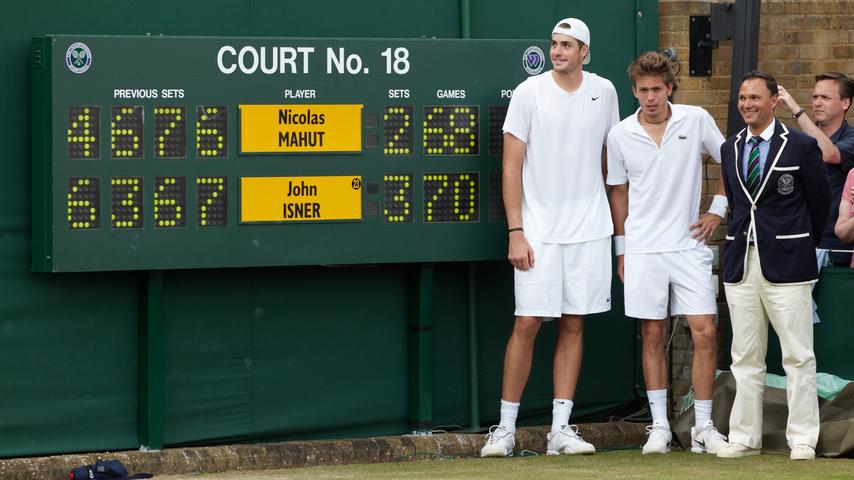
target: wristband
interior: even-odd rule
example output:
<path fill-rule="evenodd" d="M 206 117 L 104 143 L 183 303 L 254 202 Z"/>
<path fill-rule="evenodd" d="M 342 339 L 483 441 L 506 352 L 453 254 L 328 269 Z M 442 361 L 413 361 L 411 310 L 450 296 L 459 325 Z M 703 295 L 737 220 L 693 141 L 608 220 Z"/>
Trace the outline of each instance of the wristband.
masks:
<path fill-rule="evenodd" d="M 625 235 L 617 235 L 613 237 L 614 243 L 615 255 L 618 256 L 625 255 Z"/>
<path fill-rule="evenodd" d="M 802 107 L 798 112 L 793 114 L 792 116 L 794 119 L 798 119 L 805 111 L 804 107 L 803 109 Z"/>
<path fill-rule="evenodd" d="M 508 229 L 508 234 L 512 233 L 516 231 L 523 231 L 523 228 L 521 227 L 514 227 Z"/>
<path fill-rule="evenodd" d="M 728 201 L 726 196 L 719 195 L 715 195 L 709 208 L 708 212 L 716 215 L 722 218 L 724 218 L 726 214 L 726 210 L 728 205 Z"/>

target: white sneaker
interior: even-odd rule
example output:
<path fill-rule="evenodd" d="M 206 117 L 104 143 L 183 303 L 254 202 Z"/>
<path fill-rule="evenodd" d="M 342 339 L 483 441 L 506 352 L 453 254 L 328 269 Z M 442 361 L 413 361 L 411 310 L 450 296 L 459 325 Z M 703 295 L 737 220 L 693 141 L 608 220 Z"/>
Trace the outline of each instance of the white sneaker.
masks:
<path fill-rule="evenodd" d="M 584 441 L 578 433 L 578 429 L 576 425 L 563 425 L 559 430 L 551 432 L 547 435 L 547 455 L 571 454 L 581 454 L 583 455 L 595 453 L 595 447 L 591 444 Z"/>
<path fill-rule="evenodd" d="M 667 454 L 670 450 L 670 443 L 672 439 L 672 434 L 668 426 L 657 424 L 646 427 L 648 439 L 642 450 L 642 454 Z"/>
<path fill-rule="evenodd" d="M 499 425 L 490 427 L 489 433 L 485 435 L 486 441 L 482 448 L 480 456 L 483 458 L 488 457 L 508 457 L 513 450 L 515 443 L 514 434 L 504 427 Z"/>
<path fill-rule="evenodd" d="M 791 449 L 790 458 L 792 460 L 815 460 L 815 449 L 809 445 L 803 444 L 798 444 L 793 448 Z"/>
<path fill-rule="evenodd" d="M 761 449 L 749 447 L 740 443 L 735 442 L 731 442 L 719 450 L 717 454 L 717 458 L 739 458 L 747 456 L 758 455 L 761 453 Z"/>
<path fill-rule="evenodd" d="M 696 426 L 691 428 L 691 452 L 696 453 L 702 453 L 717 454 L 718 451 L 728 445 L 726 437 L 718 432 L 714 426 L 712 420 L 708 420 L 699 430 Z"/>

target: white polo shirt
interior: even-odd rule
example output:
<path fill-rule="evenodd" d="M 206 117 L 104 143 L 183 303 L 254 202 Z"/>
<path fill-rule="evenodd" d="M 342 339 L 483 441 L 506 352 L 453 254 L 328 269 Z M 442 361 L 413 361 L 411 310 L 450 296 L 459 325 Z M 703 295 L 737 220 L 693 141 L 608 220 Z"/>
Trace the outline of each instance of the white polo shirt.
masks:
<path fill-rule="evenodd" d="M 619 120 L 616 90 L 611 82 L 592 73 L 584 72 L 582 83 L 575 92 L 567 93 L 554 80 L 550 70 L 539 75 L 530 77 L 516 88 L 510 103 L 503 128 L 504 133 L 509 133 L 526 143 L 526 153 L 522 173 L 522 224 L 527 238 L 544 243 L 579 243 L 609 236 L 614 232 L 601 171 L 601 154 L 608 132 Z"/>
<path fill-rule="evenodd" d="M 702 172 L 702 154 L 709 154 L 720 164 L 720 147 L 725 140 L 710 114 L 700 107 L 670 104 L 671 116 L 659 147 L 638 122 L 639 110 L 622 121 L 611 130 L 608 137 L 608 167 L 607 184 L 614 185 L 629 184 L 629 206 L 626 224 L 626 253 L 652 253 L 692 249 L 700 242 L 691 238 L 690 226 L 699 218 Z"/>

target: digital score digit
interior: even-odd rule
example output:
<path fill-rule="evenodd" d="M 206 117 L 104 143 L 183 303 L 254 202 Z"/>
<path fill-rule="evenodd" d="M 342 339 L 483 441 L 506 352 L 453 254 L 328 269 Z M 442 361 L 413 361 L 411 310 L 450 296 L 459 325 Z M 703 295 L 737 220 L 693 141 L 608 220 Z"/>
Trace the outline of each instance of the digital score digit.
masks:
<path fill-rule="evenodd" d="M 473 105 L 466 106 L 425 106 L 423 120 L 423 141 L 424 153 L 428 155 L 477 155 L 479 151 L 479 127 L 479 106 Z"/>
<path fill-rule="evenodd" d="M 100 225 L 99 216 L 100 180 L 98 177 L 69 177 L 67 187 L 67 214 L 68 228 L 73 230 L 88 229 L 98 229 Z"/>
<path fill-rule="evenodd" d="M 167 107 L 154 107 L 154 133 L 155 141 L 154 156 L 157 158 L 186 158 L 186 116 L 185 107 L 181 106 L 171 106 Z"/>
<path fill-rule="evenodd" d="M 143 136 L 143 106 L 113 106 L 111 109 L 111 148 L 112 158 L 142 158 L 143 154 L 143 142 L 141 141 Z"/>
<path fill-rule="evenodd" d="M 196 109 L 196 125 L 197 129 L 196 142 L 196 151 L 197 157 L 227 157 L 228 120 L 227 109 L 225 106 L 198 106 Z"/>
<path fill-rule="evenodd" d="M 155 178 L 154 191 L 154 224 L 156 228 L 184 227 L 186 224 L 186 182 L 185 177 L 174 177 L 160 176 Z"/>
<path fill-rule="evenodd" d="M 479 172 L 462 172 L 460 173 L 429 173 L 424 175 L 424 223 L 457 222 L 479 222 Z"/>
<path fill-rule="evenodd" d="M 490 105 L 489 110 L 488 128 L 489 136 L 489 145 L 488 154 L 500 156 L 503 154 L 503 126 L 509 106 L 504 105 Z"/>
<path fill-rule="evenodd" d="M 385 223 L 410 223 L 413 221 L 412 206 L 413 200 L 412 175 L 408 174 L 384 174 L 383 203 L 384 210 L 383 214 Z"/>
<path fill-rule="evenodd" d="M 198 226 L 205 227 L 226 226 L 228 222 L 228 198 L 227 177 L 217 176 L 206 176 L 204 177 L 197 177 L 196 181 L 197 197 L 197 206 L 196 213 Z"/>
<path fill-rule="evenodd" d="M 69 158 L 74 159 L 100 158 L 100 107 L 96 106 L 76 106 L 74 107 L 69 107 L 67 113 L 67 153 Z"/>
<path fill-rule="evenodd" d="M 385 155 L 408 155 L 412 153 L 413 147 L 413 106 L 386 106 L 383 117 L 384 123 L 384 138 L 383 151 Z"/>
<path fill-rule="evenodd" d="M 142 198 L 143 188 L 143 181 L 142 177 L 113 177 L 111 180 L 111 225 L 113 229 L 143 228 L 143 202 Z"/>

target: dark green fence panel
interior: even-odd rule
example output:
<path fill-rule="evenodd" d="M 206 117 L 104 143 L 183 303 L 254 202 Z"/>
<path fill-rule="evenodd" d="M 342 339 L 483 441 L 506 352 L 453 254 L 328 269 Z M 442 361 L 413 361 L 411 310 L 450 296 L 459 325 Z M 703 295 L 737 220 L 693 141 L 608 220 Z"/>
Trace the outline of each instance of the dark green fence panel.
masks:
<path fill-rule="evenodd" d="M 854 292 L 854 269 L 838 267 L 827 267 L 822 270 L 819 281 L 814 290 L 814 296 L 820 320 L 814 327 L 814 348 L 817 365 L 817 371 L 831 374 L 854 381 L 854 362 L 852 358 L 851 349 L 854 344 L 854 315 L 851 308 L 851 297 Z M 780 375 L 785 375 L 782 365 L 782 354 L 778 337 L 769 323 L 769 340 L 766 361 L 768 372 Z"/>

